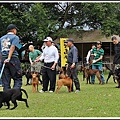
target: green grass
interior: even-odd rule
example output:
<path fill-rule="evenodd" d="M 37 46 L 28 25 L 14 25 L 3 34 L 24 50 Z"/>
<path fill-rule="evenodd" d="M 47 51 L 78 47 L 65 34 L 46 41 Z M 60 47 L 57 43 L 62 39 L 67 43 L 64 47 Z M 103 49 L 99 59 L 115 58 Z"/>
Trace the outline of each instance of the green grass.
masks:
<path fill-rule="evenodd" d="M 58 94 L 54 92 L 55 93 L 32 93 L 32 87 L 31 85 L 25 86 L 26 82 L 26 80 L 24 76 L 23 79 L 23 84 L 22 88 L 26 89 L 27 92 L 29 97 L 28 100 L 29 108 L 26 107 L 24 102 L 19 102 L 18 100 L 18 106 L 16 109 L 12 110 L 6 110 L 6 106 L 3 106 L 0 110 L 0 117 L 31 117 L 29 118 L 36 117 L 41 118 L 48 117 L 48 118 L 52 117 L 67 118 L 72 117 L 76 118 L 87 117 L 119 117 L 120 115 L 120 107 L 119 103 L 120 99 L 120 89 L 114 87 L 118 84 L 113 83 L 112 77 L 111 77 L 107 84 L 101 85 L 100 86 L 96 77 L 96 81 L 94 85 L 88 84 L 87 85 L 85 80 L 84 82 L 82 79 L 82 73 L 79 73 L 80 84 L 81 86 L 81 91 L 78 93 L 71 92 L 71 93 L 66 92 L 68 87 L 64 86 L 60 89 Z M 40 86 L 39 84 L 39 91 L 42 87 L 41 84 Z M 107 73 L 105 73 L 105 80 L 107 76 Z M 11 102 L 11 107 L 13 107 L 13 105 Z M 2 87 L 0 87 L 1 91 L 2 89 Z M 25 97 L 24 93 L 23 96 L 24 97 Z"/>

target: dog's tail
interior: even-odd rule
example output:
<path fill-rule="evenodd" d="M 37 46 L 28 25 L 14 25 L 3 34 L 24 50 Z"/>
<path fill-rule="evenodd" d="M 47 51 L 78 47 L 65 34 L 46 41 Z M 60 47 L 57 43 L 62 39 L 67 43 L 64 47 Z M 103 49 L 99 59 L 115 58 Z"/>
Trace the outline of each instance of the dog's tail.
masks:
<path fill-rule="evenodd" d="M 108 70 L 113 71 L 108 67 L 105 63 L 105 66 Z"/>
<path fill-rule="evenodd" d="M 25 90 L 21 88 L 20 90 L 24 92 L 27 98 L 28 98 L 28 94 L 27 94 L 26 90 Z"/>

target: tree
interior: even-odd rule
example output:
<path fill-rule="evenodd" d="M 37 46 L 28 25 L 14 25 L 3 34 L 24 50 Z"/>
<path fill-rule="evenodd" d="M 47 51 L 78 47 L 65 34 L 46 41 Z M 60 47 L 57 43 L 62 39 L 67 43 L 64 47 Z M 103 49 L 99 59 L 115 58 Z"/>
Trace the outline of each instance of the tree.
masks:
<path fill-rule="evenodd" d="M 91 30 L 95 30 L 97 29 L 101 30 L 104 35 L 109 36 L 115 34 L 120 34 L 120 7 L 120 3 L 119 2 L 111 3 L 103 2 L 105 3 L 94 3 L 74 2 L 68 2 L 40 3 L 19 3 L 15 2 L 17 3 L 0 3 L 0 17 L 1 21 L 0 23 L 1 29 L 0 36 L 1 36 L 6 33 L 6 28 L 9 23 L 13 23 L 16 24 L 19 29 L 18 34 L 20 38 L 23 43 L 28 43 L 32 41 L 33 43 L 37 43 L 37 42 L 42 40 L 47 36 L 51 36 L 54 40 L 59 37 L 67 37 L 69 31 L 69 34 L 78 31 L 83 31 L 86 26 Z"/>

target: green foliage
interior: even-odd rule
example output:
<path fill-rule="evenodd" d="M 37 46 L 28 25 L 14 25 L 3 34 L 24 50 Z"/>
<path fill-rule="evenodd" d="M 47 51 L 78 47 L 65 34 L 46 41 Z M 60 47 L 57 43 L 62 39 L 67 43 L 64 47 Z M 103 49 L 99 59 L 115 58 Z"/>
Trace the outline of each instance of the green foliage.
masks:
<path fill-rule="evenodd" d="M 119 35 L 120 33 L 120 4 L 119 2 L 103 2 L 105 3 L 99 2 L 94 2 L 89 3 L 85 2 L 66 2 L 42 3 L 38 2 L 34 3 L 19 3 L 15 2 L 17 3 L 0 3 L 0 17 L 1 21 L 0 23 L 1 29 L 0 36 L 1 36 L 6 33 L 6 28 L 8 24 L 12 23 L 16 24 L 19 29 L 18 34 L 19 35 L 22 42 L 25 43 L 31 41 L 35 42 L 43 40 L 46 36 L 50 36 L 54 39 L 55 39 L 61 36 L 68 36 L 69 34 L 67 34 L 69 30 L 69 33 L 73 31 L 78 31 L 78 32 L 82 30 L 87 26 L 90 30 L 93 29 L 93 30 L 97 29 L 101 30 L 104 35 L 109 36 L 115 34 Z"/>

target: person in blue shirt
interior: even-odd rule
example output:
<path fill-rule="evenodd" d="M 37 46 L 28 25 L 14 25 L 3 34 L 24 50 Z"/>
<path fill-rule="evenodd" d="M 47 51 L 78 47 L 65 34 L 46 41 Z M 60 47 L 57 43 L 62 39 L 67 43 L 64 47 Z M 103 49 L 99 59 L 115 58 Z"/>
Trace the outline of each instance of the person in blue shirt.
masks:
<path fill-rule="evenodd" d="M 68 65 L 67 70 L 67 74 L 71 79 L 72 77 L 73 82 L 75 85 L 76 89 L 75 93 L 79 92 L 80 90 L 80 82 L 77 75 L 77 65 L 76 65 L 78 62 L 78 50 L 76 46 L 74 44 L 74 40 L 72 38 L 68 38 L 65 42 L 69 48 L 69 50 L 67 58 Z M 73 90 L 73 84 L 72 86 L 72 92 Z"/>
<path fill-rule="evenodd" d="M 18 28 L 13 24 L 9 24 L 7 27 L 7 34 L 1 37 L 0 40 L 0 49 L 2 56 L 2 62 L 1 60 L 2 66 L 5 62 L 5 65 L 2 76 L 3 86 L 3 91 L 8 90 L 6 89 L 11 89 L 11 80 L 12 78 L 14 82 L 13 84 L 13 88 L 21 88 L 22 84 L 22 73 L 21 64 L 19 59 L 17 50 L 19 49 L 19 37 L 16 35 L 17 33 Z"/>

